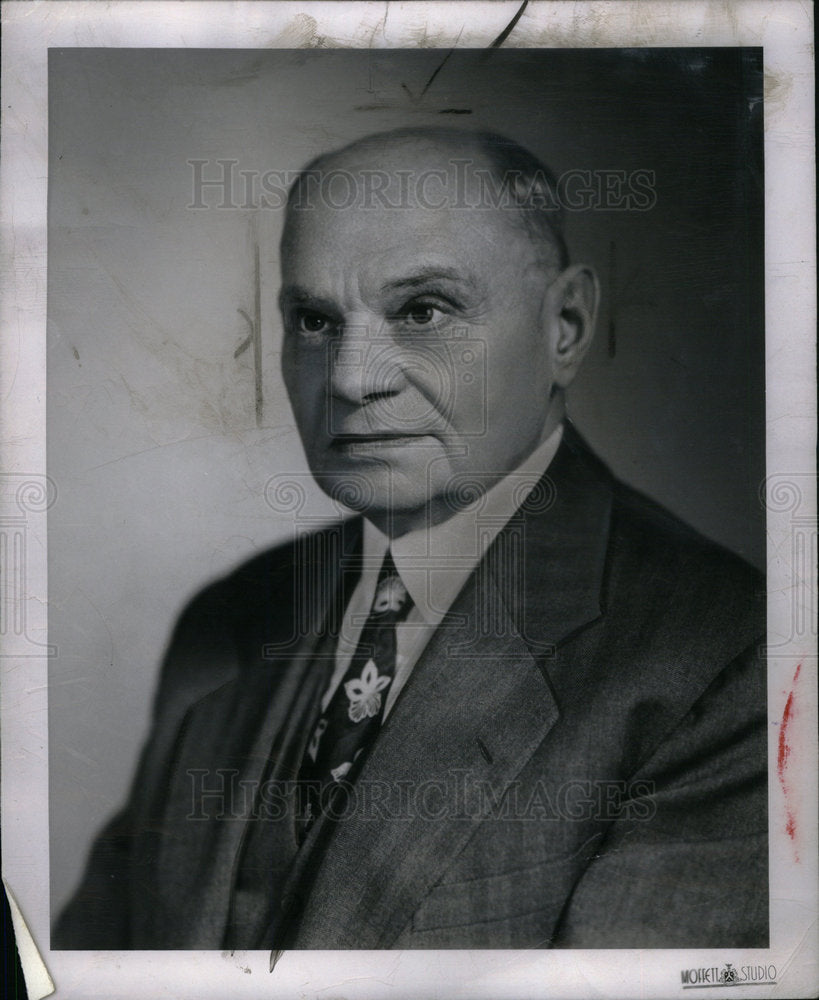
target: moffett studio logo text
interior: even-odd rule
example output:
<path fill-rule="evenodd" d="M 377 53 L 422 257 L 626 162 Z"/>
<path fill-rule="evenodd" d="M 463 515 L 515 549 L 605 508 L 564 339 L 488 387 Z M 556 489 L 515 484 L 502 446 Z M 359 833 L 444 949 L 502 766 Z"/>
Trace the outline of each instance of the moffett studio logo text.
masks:
<path fill-rule="evenodd" d="M 731 963 L 727 963 L 722 967 L 708 967 L 690 968 L 681 970 L 682 989 L 689 989 L 756 985 L 767 986 L 776 984 L 777 971 L 775 965 L 748 965 L 736 967 Z"/>

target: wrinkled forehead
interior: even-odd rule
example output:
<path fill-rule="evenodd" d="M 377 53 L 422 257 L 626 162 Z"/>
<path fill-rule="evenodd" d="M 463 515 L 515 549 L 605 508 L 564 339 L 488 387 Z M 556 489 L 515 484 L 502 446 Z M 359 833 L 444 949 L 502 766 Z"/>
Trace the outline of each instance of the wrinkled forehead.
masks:
<path fill-rule="evenodd" d="M 453 258 L 476 270 L 496 267 L 499 253 L 530 257 L 535 252 L 517 209 L 509 205 L 498 205 L 486 195 L 492 168 L 485 156 L 468 141 L 462 146 L 417 138 L 389 142 L 365 141 L 348 150 L 322 158 L 301 180 L 290 197 L 282 243 L 282 271 L 289 276 L 306 268 L 371 267 L 381 261 L 396 265 L 404 257 Z"/>

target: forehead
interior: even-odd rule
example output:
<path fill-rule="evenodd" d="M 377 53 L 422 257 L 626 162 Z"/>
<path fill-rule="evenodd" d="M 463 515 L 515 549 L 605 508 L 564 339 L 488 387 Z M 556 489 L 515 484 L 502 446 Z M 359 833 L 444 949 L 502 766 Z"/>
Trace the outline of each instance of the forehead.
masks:
<path fill-rule="evenodd" d="M 285 276 L 309 280 L 329 271 L 354 270 L 364 279 L 428 261 L 478 274 L 490 274 L 511 257 L 522 260 L 535 256 L 533 246 L 515 209 L 481 206 L 481 172 L 490 169 L 482 156 L 416 140 L 382 148 L 373 144 L 325 160 L 316 174 L 308 179 L 296 208 L 289 209 L 282 247 L 282 269 Z"/>

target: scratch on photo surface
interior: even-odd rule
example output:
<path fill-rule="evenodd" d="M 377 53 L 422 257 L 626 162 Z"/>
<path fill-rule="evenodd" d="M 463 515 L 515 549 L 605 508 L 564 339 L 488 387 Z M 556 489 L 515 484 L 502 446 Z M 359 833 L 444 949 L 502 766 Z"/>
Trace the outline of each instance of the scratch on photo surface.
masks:
<path fill-rule="evenodd" d="M 528 5 L 528 0 L 523 0 L 521 5 L 511 20 L 503 30 L 490 44 L 488 48 L 498 48 L 504 43 L 514 29 L 525 10 Z"/>

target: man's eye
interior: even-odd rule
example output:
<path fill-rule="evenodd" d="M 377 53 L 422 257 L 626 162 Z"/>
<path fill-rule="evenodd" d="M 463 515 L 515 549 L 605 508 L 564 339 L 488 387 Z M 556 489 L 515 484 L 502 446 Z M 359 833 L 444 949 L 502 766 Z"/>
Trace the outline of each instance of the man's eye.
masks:
<path fill-rule="evenodd" d="M 419 327 L 433 326 L 440 321 L 442 317 L 441 311 L 430 303 L 412 303 L 407 306 L 399 313 L 399 317 L 409 325 Z"/>
<path fill-rule="evenodd" d="M 311 334 L 315 334 L 327 332 L 331 327 L 331 321 L 325 316 L 317 312 L 305 311 L 301 311 L 296 315 L 297 326 L 300 332 Z"/>

